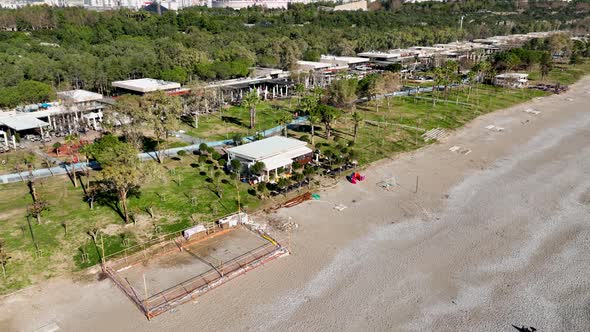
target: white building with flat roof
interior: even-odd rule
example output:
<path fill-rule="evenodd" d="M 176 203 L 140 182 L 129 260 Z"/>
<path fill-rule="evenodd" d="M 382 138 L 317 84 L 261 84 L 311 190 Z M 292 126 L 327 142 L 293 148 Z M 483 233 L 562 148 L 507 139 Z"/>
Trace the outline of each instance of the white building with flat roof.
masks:
<path fill-rule="evenodd" d="M 321 55 L 320 62 L 323 63 L 327 63 L 338 66 L 350 66 L 348 67 L 365 64 L 369 63 L 370 59 L 369 58 L 361 57 L 340 56 L 326 55 Z"/>
<path fill-rule="evenodd" d="M 335 66 L 330 63 L 308 61 L 298 60 L 297 62 L 297 66 L 299 70 L 308 70 L 306 71 L 313 70 L 317 70 L 328 69 L 333 67 Z"/>
<path fill-rule="evenodd" d="M 143 79 L 138 79 L 112 82 L 112 86 L 120 89 L 136 93 L 143 94 L 158 91 L 173 91 L 181 89 L 181 84 L 176 82 L 172 82 L 161 80 L 149 78 L 141 78 Z"/>
<path fill-rule="evenodd" d="M 527 87 L 529 82 L 528 79 L 529 74 L 525 73 L 505 73 L 496 76 L 494 83 L 499 86 L 517 88 L 522 88 Z"/>
<path fill-rule="evenodd" d="M 258 162 L 264 163 L 264 170 L 263 181 L 270 180 L 272 173 L 277 177 L 279 168 L 286 168 L 290 169 L 294 161 L 305 163 L 310 161 L 313 153 L 313 151 L 308 147 L 306 142 L 291 138 L 280 136 L 274 136 L 236 147 L 228 148 L 228 160 L 238 159 L 247 169 Z"/>
<path fill-rule="evenodd" d="M 76 103 L 84 103 L 96 101 L 99 101 L 103 99 L 103 95 L 102 94 L 89 91 L 80 89 L 75 90 L 63 91 L 57 93 L 58 99 L 69 102 Z"/>

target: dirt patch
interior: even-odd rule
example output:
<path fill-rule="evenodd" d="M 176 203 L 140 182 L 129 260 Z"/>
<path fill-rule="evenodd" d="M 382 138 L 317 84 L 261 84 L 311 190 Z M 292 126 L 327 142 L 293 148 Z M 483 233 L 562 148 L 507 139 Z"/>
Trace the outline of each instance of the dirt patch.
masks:
<path fill-rule="evenodd" d="M 23 217 L 26 216 L 26 209 L 10 209 L 12 210 L 4 211 L 0 212 L 0 220 L 10 220 L 17 216 L 22 215 Z"/>

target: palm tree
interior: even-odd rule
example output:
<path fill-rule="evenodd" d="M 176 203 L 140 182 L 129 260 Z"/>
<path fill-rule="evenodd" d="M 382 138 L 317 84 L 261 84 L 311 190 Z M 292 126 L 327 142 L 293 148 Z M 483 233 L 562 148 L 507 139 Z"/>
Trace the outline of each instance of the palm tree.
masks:
<path fill-rule="evenodd" d="M 432 99 L 433 107 L 437 106 L 436 105 L 436 101 L 437 95 L 436 97 L 435 91 L 437 91 L 439 86 L 444 84 L 444 73 L 442 69 L 443 68 L 437 67 L 433 70 L 432 74 L 434 78 L 433 82 Z"/>
<path fill-rule="evenodd" d="M 288 126 L 288 125 L 292 120 L 292 115 L 289 113 L 281 116 L 278 121 L 279 125 L 283 127 L 283 134 L 286 138 L 288 134 L 287 132 Z"/>
<path fill-rule="evenodd" d="M 339 109 L 332 107 L 328 105 L 320 104 L 318 107 L 318 112 L 320 116 L 321 122 L 325 125 L 326 135 L 326 139 L 329 140 L 331 136 L 332 126 L 335 120 L 341 115 L 341 111 Z"/>
<path fill-rule="evenodd" d="M 356 143 L 358 131 L 359 124 L 363 121 L 362 117 L 359 113 L 355 111 L 352 115 L 352 119 L 354 124 L 354 131 L 353 136 L 354 134 L 353 142 Z"/>
<path fill-rule="evenodd" d="M 469 100 L 472 89 L 473 84 L 476 84 L 477 74 L 474 70 L 472 70 L 468 72 L 467 77 L 468 75 L 469 84 L 467 100 L 467 104 L 469 101 Z"/>
<path fill-rule="evenodd" d="M 302 99 L 305 93 L 305 87 L 303 84 L 299 83 L 297 85 L 296 83 L 294 90 L 297 97 L 297 107 L 299 107 Z"/>
<path fill-rule="evenodd" d="M 459 64 L 455 61 L 448 61 L 445 65 L 443 69 L 444 75 L 444 80 L 445 90 L 444 88 L 445 96 L 445 100 L 449 98 L 448 97 L 449 86 L 457 82 L 458 78 L 457 71 L 458 73 L 459 68 Z"/>
<path fill-rule="evenodd" d="M 308 113 L 308 117 L 307 119 L 310 125 L 311 143 L 313 145 L 315 145 L 314 141 L 315 133 L 315 125 L 319 123 L 321 119 L 321 117 L 317 109 L 313 109 Z"/>
<path fill-rule="evenodd" d="M 476 87 L 476 96 L 478 96 L 478 92 L 477 88 L 479 84 L 479 83 L 483 81 L 487 72 L 491 69 L 491 65 L 490 62 L 486 61 L 481 61 L 477 63 L 476 63 L 472 69 L 471 71 L 476 73 L 475 80 L 470 83 Z"/>
<path fill-rule="evenodd" d="M 252 91 L 248 93 L 243 97 L 242 102 L 242 106 L 249 109 L 250 115 L 250 129 L 254 129 L 255 128 L 256 120 L 256 107 L 260 101 L 260 99 L 256 91 L 257 90 L 252 90 Z"/>

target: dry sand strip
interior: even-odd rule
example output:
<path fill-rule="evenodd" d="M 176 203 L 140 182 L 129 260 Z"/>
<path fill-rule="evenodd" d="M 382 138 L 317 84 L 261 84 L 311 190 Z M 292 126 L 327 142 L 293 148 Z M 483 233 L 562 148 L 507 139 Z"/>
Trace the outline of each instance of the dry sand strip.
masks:
<path fill-rule="evenodd" d="M 300 226 L 293 236 L 293 255 L 274 262 L 150 322 L 108 281 L 85 283 L 57 279 L 0 300 L 0 331 L 33 331 L 54 322 L 63 331 L 475 331 L 517 331 L 511 326 L 532 326 L 541 331 L 590 331 L 589 305 L 590 267 L 590 109 L 590 76 L 577 83 L 566 95 L 548 97 L 483 116 L 448 138 L 446 142 L 375 164 L 366 170 L 367 180 L 355 185 L 342 181 L 332 190 L 322 193 L 322 202 L 310 201 L 278 213 L 289 217 Z M 375 184 L 394 177 L 397 186 L 387 192 Z M 485 127 L 491 123 L 504 129 L 501 135 L 491 135 Z M 454 145 L 473 150 L 467 155 L 449 152 Z M 537 116 L 522 111 L 530 108 L 541 111 Z M 332 208 L 339 203 L 348 207 L 340 212 Z M 418 193 L 414 192 L 418 176 Z"/>

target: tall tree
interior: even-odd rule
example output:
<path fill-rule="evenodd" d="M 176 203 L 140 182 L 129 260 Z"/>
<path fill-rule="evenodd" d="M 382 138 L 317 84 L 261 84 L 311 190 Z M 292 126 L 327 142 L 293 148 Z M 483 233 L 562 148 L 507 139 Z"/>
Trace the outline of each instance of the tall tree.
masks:
<path fill-rule="evenodd" d="M 307 119 L 310 125 L 311 143 L 313 145 L 315 145 L 315 125 L 319 123 L 321 119 L 321 116 L 317 107 L 309 111 Z"/>
<path fill-rule="evenodd" d="M 380 74 L 374 73 L 375 74 L 370 74 L 366 76 L 359 82 L 359 86 L 358 88 L 361 96 L 366 97 L 369 101 L 375 99 L 378 94 L 382 93 L 381 89 L 383 87 L 380 81 L 382 77 Z"/>
<path fill-rule="evenodd" d="M 303 114 L 307 115 L 307 119 L 310 125 L 311 137 L 311 144 L 314 145 L 315 125 L 320 122 L 320 117 L 317 109 L 319 104 L 321 90 L 317 89 L 306 93 L 303 97 L 300 106 L 300 108 Z"/>
<path fill-rule="evenodd" d="M 200 114 L 206 114 L 212 111 L 215 104 L 216 96 L 216 92 L 212 89 L 208 89 L 205 85 L 201 84 L 194 84 L 190 87 L 191 91 L 189 95 L 185 98 L 184 109 L 185 114 L 190 116 L 193 120 L 193 126 L 198 129 L 199 122 L 198 122 Z"/>
<path fill-rule="evenodd" d="M 557 33 L 559 34 L 554 34 L 549 37 L 547 41 L 550 50 L 553 56 L 569 56 L 573 45 L 572 41 L 568 35 L 563 33 Z"/>
<path fill-rule="evenodd" d="M 161 91 L 145 95 L 142 101 L 143 111 L 144 118 L 149 128 L 153 130 L 156 141 L 156 155 L 159 162 L 163 162 L 164 155 L 161 149 L 161 142 L 167 143 L 169 132 L 178 128 L 179 122 L 183 109 L 179 97 L 170 96 Z"/>
<path fill-rule="evenodd" d="M 256 108 L 260 101 L 260 99 L 256 91 L 257 90 L 252 90 L 244 96 L 241 103 L 243 107 L 244 107 L 248 109 L 250 114 L 250 128 L 254 130 L 256 123 Z"/>
<path fill-rule="evenodd" d="M 341 110 L 331 106 L 323 104 L 318 105 L 318 112 L 322 123 L 324 124 L 326 133 L 326 139 L 330 139 L 333 127 L 332 127 L 335 120 L 342 114 Z"/>
<path fill-rule="evenodd" d="M 104 191 L 116 193 L 118 206 L 122 209 L 122 215 L 125 223 L 129 223 L 128 200 L 129 193 L 139 189 L 141 183 L 145 182 L 145 175 L 143 171 L 143 166 L 137 155 L 138 151 L 133 146 L 128 143 L 122 142 L 114 136 L 110 135 L 106 135 L 94 143 L 89 146 L 88 151 L 100 165 L 102 169 L 97 176 L 98 180 L 103 182 L 106 185 L 99 187 Z"/>
<path fill-rule="evenodd" d="M 399 73 L 397 72 L 385 71 L 387 72 L 382 73 L 381 78 L 377 83 L 377 90 L 381 93 L 391 93 L 400 89 L 401 87 L 401 78 Z M 390 107 L 390 102 L 389 98 L 386 98 L 387 106 L 389 110 Z"/>
<path fill-rule="evenodd" d="M 278 121 L 280 126 L 282 126 L 284 136 L 287 137 L 288 133 L 288 127 L 289 123 L 291 123 L 293 119 L 293 116 L 289 113 L 288 113 L 281 116 Z"/>
<path fill-rule="evenodd" d="M 132 144 L 135 148 L 140 149 L 143 144 L 143 131 L 146 127 L 144 109 L 143 111 L 141 97 L 134 95 L 123 95 L 117 99 L 116 105 L 105 112 L 105 120 L 104 122 L 113 133 L 120 129 L 126 142 Z"/>
<path fill-rule="evenodd" d="M 333 105 L 341 107 L 348 106 L 355 102 L 358 98 L 357 94 L 358 80 L 353 78 L 354 79 L 338 79 L 333 81 L 328 87 L 327 91 L 329 102 Z"/>
<path fill-rule="evenodd" d="M 551 55 L 547 52 L 543 52 L 540 57 L 540 67 L 541 75 L 543 79 L 547 76 L 552 69 L 553 67 L 553 60 Z"/>
<path fill-rule="evenodd" d="M 361 115 L 357 112 L 356 111 L 352 113 L 353 129 L 353 142 L 356 143 L 357 139 L 358 132 L 358 128 L 360 124 L 363 120 Z"/>

